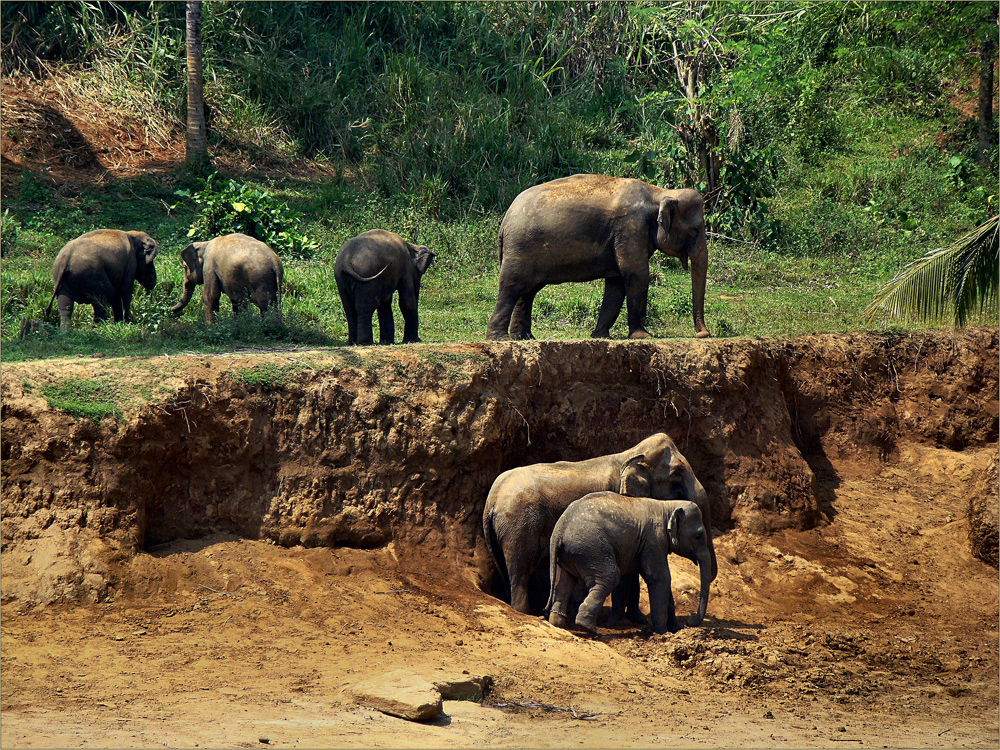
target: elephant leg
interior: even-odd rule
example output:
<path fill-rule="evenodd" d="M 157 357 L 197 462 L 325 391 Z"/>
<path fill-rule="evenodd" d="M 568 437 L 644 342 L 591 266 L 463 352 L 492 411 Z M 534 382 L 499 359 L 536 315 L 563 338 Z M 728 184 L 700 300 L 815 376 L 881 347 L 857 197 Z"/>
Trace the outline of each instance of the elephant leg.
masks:
<path fill-rule="evenodd" d="M 418 328 L 418 295 L 412 284 L 404 284 L 399 291 L 399 307 L 404 323 L 403 344 L 419 343 Z"/>
<path fill-rule="evenodd" d="M 612 592 L 611 623 L 620 624 L 626 619 L 630 622 L 638 624 L 647 624 L 647 620 L 639 606 L 640 591 L 638 574 L 622 575 L 620 585 Z"/>
<path fill-rule="evenodd" d="M 356 312 L 357 344 L 362 345 L 372 345 L 374 342 L 373 325 L 373 318 L 376 306 L 371 300 L 364 298 L 360 300 L 355 300 Z"/>
<path fill-rule="evenodd" d="M 395 327 L 392 309 L 392 299 L 391 297 L 378 305 L 377 310 L 379 325 L 379 343 L 383 345 L 391 345 L 395 343 Z"/>
<path fill-rule="evenodd" d="M 517 340 L 534 340 L 531 330 L 531 314 L 534 298 L 545 285 L 539 285 L 528 290 L 522 294 L 513 308 L 510 326 L 510 338 Z"/>
<path fill-rule="evenodd" d="M 650 614 L 654 632 L 661 634 L 668 631 L 676 632 L 682 628 L 677 619 L 672 592 L 670 571 L 665 558 L 661 560 L 646 561 L 643 565 L 642 576 L 647 585 L 650 601 Z"/>
<path fill-rule="evenodd" d="M 511 550 L 509 554 L 505 548 L 504 553 L 507 561 L 511 595 L 511 607 L 517 611 L 527 614 L 532 612 L 529 594 L 531 587 L 531 580 L 535 570 L 523 560 L 523 550 Z"/>
<path fill-rule="evenodd" d="M 650 334 L 645 329 L 647 311 L 649 284 L 649 273 L 648 268 L 627 274 L 624 278 L 629 334 L 630 339 L 650 338 Z"/>
<path fill-rule="evenodd" d="M 109 319 L 109 313 L 103 302 L 95 299 L 92 303 L 94 311 L 94 323 L 98 324 Z"/>
<path fill-rule="evenodd" d="M 592 338 L 609 338 L 611 329 L 619 315 L 626 296 L 626 290 L 624 280 L 620 277 L 610 277 L 605 280 L 604 294 L 596 325 L 592 333 Z"/>
<path fill-rule="evenodd" d="M 60 330 L 64 331 L 69 329 L 71 324 L 74 307 L 74 300 L 69 294 L 60 294 L 57 298 L 57 302 L 60 320 Z"/>
<path fill-rule="evenodd" d="M 351 291 L 346 285 L 338 284 L 338 293 L 340 297 L 345 314 L 348 330 L 348 345 L 357 344 L 357 325 L 358 317 L 354 299 Z"/>
<path fill-rule="evenodd" d="M 119 300 L 117 299 L 119 311 L 121 316 L 120 319 L 116 319 L 116 322 L 123 321 L 128 324 L 132 319 L 131 311 L 133 298 L 133 289 L 128 289 L 123 292 Z M 113 302 L 113 312 L 115 305 Z"/>
<path fill-rule="evenodd" d="M 579 607 L 575 622 L 578 627 L 592 634 L 597 634 L 597 617 L 601 610 L 606 599 L 620 583 L 620 574 L 616 566 L 608 565 L 585 576 L 588 592 L 586 597 Z"/>
<path fill-rule="evenodd" d="M 203 304 L 206 323 L 213 324 L 218 313 L 221 295 L 221 290 L 217 279 L 210 275 L 206 275 L 204 280 L 203 297 Z"/>
<path fill-rule="evenodd" d="M 246 308 L 245 299 L 241 296 L 234 296 L 230 298 L 234 318 L 242 315 Z"/>
<path fill-rule="evenodd" d="M 553 589 L 553 595 L 551 604 L 548 614 L 548 619 L 551 624 L 561 628 L 568 628 L 570 620 L 570 607 L 573 594 L 579 580 L 559 565 L 556 566 L 555 580 L 552 585 Z"/>
<path fill-rule="evenodd" d="M 487 332 L 487 340 L 505 340 L 510 338 L 509 331 L 513 312 L 515 307 L 529 287 L 526 282 L 505 280 L 501 274 L 497 303 L 488 325 Z"/>

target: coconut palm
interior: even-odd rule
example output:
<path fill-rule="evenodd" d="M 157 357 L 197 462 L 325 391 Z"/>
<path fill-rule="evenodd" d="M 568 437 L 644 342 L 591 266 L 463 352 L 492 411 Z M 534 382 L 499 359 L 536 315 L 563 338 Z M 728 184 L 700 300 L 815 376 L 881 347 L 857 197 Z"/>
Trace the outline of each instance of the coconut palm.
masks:
<path fill-rule="evenodd" d="M 203 57 L 201 29 L 202 3 L 198 0 L 188 0 L 186 10 L 186 34 L 188 101 L 187 118 L 186 163 L 203 164 L 208 160 L 203 88 Z"/>
<path fill-rule="evenodd" d="M 864 312 L 869 325 L 877 318 L 930 321 L 951 317 L 956 327 L 963 327 L 973 312 L 996 311 L 998 302 L 998 286 L 1000 222 L 994 217 L 945 248 L 934 249 L 913 263 L 880 289 Z"/>

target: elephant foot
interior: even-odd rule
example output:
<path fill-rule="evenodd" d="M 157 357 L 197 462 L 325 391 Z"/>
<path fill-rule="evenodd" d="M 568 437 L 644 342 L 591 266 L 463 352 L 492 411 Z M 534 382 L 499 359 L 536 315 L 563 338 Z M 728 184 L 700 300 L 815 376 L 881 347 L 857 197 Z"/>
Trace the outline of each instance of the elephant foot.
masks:
<path fill-rule="evenodd" d="M 610 338 L 610 329 L 606 330 L 594 330 L 591 334 L 591 338 Z"/>
<path fill-rule="evenodd" d="M 586 619 L 582 619 L 578 617 L 575 622 L 576 627 L 591 636 L 596 636 L 598 633 L 596 623 Z"/>
<path fill-rule="evenodd" d="M 630 333 L 629 338 L 634 340 L 647 339 L 652 338 L 651 334 L 643 329 L 638 329 Z"/>
<path fill-rule="evenodd" d="M 507 341 L 511 340 L 510 335 L 505 331 L 490 331 L 488 330 L 486 334 L 486 339 L 489 341 Z"/>
<path fill-rule="evenodd" d="M 548 618 L 548 622 L 557 627 L 564 629 L 568 629 L 569 623 L 566 617 L 563 615 L 554 611 L 550 611 Z"/>
<path fill-rule="evenodd" d="M 648 625 L 648 618 L 643 614 L 641 610 L 635 609 L 637 610 L 630 610 L 625 613 L 625 619 L 632 623 L 642 625 Z"/>
<path fill-rule="evenodd" d="M 404 344 L 421 343 L 422 341 L 420 338 L 416 337 L 417 338 L 404 339 L 402 343 Z"/>
<path fill-rule="evenodd" d="M 711 338 L 711 333 L 707 330 L 697 332 L 695 337 L 699 339 Z"/>
<path fill-rule="evenodd" d="M 535 340 L 535 337 L 529 332 L 526 333 L 512 334 L 510 338 L 513 340 L 524 341 L 531 340 Z"/>

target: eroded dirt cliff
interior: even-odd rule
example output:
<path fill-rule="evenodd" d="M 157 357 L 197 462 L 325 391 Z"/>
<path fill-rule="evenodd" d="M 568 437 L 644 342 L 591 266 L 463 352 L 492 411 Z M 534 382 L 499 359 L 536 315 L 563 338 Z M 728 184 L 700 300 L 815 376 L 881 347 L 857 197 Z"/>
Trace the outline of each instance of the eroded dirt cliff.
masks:
<path fill-rule="evenodd" d="M 963 451 L 997 442 L 997 329 L 958 332 L 888 335 L 811 336 L 789 341 L 749 340 L 642 342 L 587 341 L 449 345 L 112 360 L 88 359 L 3 366 L 3 550 L 32 542 L 34 578 L 45 579 L 39 599 L 102 598 L 115 583 L 116 564 L 138 550 L 221 531 L 284 545 L 378 547 L 391 541 L 442 552 L 469 568 L 476 555 L 484 499 L 495 476 L 513 466 L 541 461 L 579 459 L 621 449 L 658 430 L 669 433 L 690 461 L 712 499 L 715 527 L 765 534 L 782 529 L 808 529 L 828 519 L 830 494 L 822 481 L 835 459 L 847 454 L 884 462 L 904 444 L 927 444 Z M 50 407 L 43 395 L 46 384 L 70 376 L 114 384 L 120 394 L 140 390 L 146 395 L 126 409 L 121 419 L 81 420 Z M 159 383 L 161 392 L 150 396 L 149 382 Z"/>

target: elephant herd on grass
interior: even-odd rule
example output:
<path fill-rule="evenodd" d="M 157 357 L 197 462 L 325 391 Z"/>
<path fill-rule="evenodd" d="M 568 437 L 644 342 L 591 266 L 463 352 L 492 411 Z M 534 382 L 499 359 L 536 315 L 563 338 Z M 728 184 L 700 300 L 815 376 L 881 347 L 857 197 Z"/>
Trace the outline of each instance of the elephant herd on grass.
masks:
<path fill-rule="evenodd" d="M 525 613 L 546 615 L 551 624 L 565 628 L 572 624 L 591 635 L 597 632 L 597 617 L 609 595 L 612 599 L 611 621 L 646 622 L 639 606 L 639 576 L 646 582 L 649 597 L 651 625 L 657 634 L 681 628 L 674 608 L 668 554 L 678 554 L 697 563 L 701 575 L 698 611 L 687 623 L 692 626 L 700 625 L 706 614 L 710 585 L 718 573 L 711 528 L 711 509 L 706 493 L 688 462 L 667 434 L 658 433 L 621 452 L 577 462 L 565 461 L 519 467 L 503 472 L 493 483 L 484 507 L 483 528 L 486 545 L 514 609 Z"/>
<path fill-rule="evenodd" d="M 649 261 L 656 249 L 691 266 L 692 304 L 696 337 L 710 336 L 704 320 L 707 249 L 702 196 L 692 189 L 666 190 L 635 179 L 580 174 L 537 185 L 518 194 L 502 219 L 498 234 L 499 276 L 498 299 L 485 334 L 489 340 L 531 339 L 531 309 L 536 294 L 548 284 L 604 279 L 604 295 L 592 337 L 607 337 L 625 303 L 630 338 L 649 338 L 645 326 L 650 276 Z M 404 322 L 403 343 L 418 342 L 418 304 L 421 278 L 435 256 L 427 246 L 416 245 L 391 232 L 375 228 L 345 242 L 338 253 L 333 272 L 348 324 L 349 344 L 374 344 L 372 317 L 378 312 L 380 344 L 395 343 L 392 298 L 396 293 Z M 53 265 L 54 291 L 45 316 L 57 299 L 62 330 L 69 328 L 75 303 L 93 305 L 95 323 L 107 319 L 109 305 L 114 322 L 129 321 L 135 281 L 152 291 L 157 279 L 154 263 L 159 245 L 145 232 L 98 229 L 70 241 L 60 251 Z M 185 276 L 183 297 L 171 310 L 177 314 L 188 304 L 196 286 L 202 285 L 205 322 L 213 323 L 223 293 L 230 298 L 235 314 L 251 301 L 263 314 L 272 308 L 280 309 L 283 272 L 281 260 L 265 243 L 240 233 L 189 244 L 181 253 Z"/>

